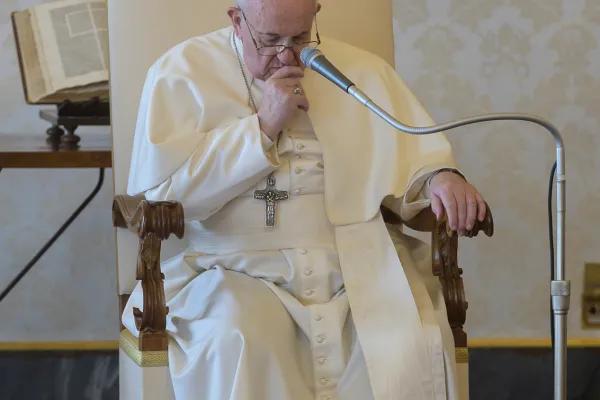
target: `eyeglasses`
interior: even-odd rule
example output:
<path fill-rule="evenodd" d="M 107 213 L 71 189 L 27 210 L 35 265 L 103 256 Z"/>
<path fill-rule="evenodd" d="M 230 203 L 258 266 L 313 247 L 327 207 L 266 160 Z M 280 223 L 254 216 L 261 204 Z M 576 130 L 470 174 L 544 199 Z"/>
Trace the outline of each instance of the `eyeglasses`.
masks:
<path fill-rule="evenodd" d="M 300 53 L 304 48 L 309 46 L 316 47 L 321 44 L 320 36 L 318 30 L 316 15 L 314 15 L 315 23 L 316 37 L 316 41 L 309 41 L 295 42 L 291 45 L 282 44 L 268 45 L 263 45 L 259 46 L 257 41 L 252 33 L 251 26 L 246 17 L 243 11 L 244 10 L 240 10 L 248 28 L 251 37 L 258 54 L 264 56 L 274 56 L 283 53 L 286 49 L 290 49 L 296 53 Z"/>

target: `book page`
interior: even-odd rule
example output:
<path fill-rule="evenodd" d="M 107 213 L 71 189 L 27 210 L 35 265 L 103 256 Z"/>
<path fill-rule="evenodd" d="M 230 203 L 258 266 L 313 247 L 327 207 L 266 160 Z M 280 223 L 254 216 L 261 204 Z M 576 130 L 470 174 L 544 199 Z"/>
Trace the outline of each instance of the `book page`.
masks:
<path fill-rule="evenodd" d="M 17 47 L 26 101 L 35 103 L 48 94 L 38 53 L 38 49 L 35 40 L 34 28 L 31 22 L 31 13 L 27 10 L 23 11 L 12 13 L 15 33 L 15 40 Z"/>
<path fill-rule="evenodd" d="M 102 0 L 62 0 L 43 4 L 32 9 L 32 18 L 40 55 L 40 60 L 43 67 L 44 79 L 51 92 L 55 92 L 67 88 L 109 80 L 108 51 L 108 23 L 106 2 Z"/>

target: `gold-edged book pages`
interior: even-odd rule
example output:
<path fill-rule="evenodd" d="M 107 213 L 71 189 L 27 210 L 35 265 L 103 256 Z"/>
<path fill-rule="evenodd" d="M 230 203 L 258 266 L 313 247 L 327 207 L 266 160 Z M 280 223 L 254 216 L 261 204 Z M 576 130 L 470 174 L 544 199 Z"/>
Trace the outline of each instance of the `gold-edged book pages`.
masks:
<path fill-rule="evenodd" d="M 27 104 L 58 104 L 64 101 L 79 102 L 95 98 L 109 100 L 109 62 L 107 0 L 59 0 L 12 13 L 12 20 L 24 91 Z"/>

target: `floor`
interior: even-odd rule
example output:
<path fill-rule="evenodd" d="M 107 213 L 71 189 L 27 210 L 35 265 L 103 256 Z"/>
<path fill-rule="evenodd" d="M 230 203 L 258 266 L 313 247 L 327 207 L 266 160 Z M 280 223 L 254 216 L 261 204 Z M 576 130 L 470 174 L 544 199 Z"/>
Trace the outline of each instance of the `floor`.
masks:
<path fill-rule="evenodd" d="M 553 371 L 553 357 L 550 349 L 470 349 L 470 400 L 549 400 L 553 399 L 554 376 Z M 569 349 L 567 356 L 567 400 L 600 400 L 600 349 Z"/>
<path fill-rule="evenodd" d="M 30 352 L 32 353 L 0 353 L 0 399 L 5 400 L 118 400 L 118 359 L 117 352 L 55 353 Z M 552 358 L 550 349 L 470 349 L 470 400 L 552 400 L 553 385 Z M 570 349 L 568 353 L 568 400 L 600 400 L 600 349 Z"/>

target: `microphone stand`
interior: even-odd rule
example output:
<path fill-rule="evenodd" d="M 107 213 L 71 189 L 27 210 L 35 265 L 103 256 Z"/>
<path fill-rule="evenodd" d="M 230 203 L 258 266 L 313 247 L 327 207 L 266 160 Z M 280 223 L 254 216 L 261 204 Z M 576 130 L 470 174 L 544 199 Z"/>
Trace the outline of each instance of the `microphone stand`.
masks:
<path fill-rule="evenodd" d="M 406 133 L 418 135 L 432 134 L 482 122 L 503 120 L 524 121 L 535 123 L 547 129 L 554 138 L 556 145 L 556 181 L 557 185 L 556 200 L 556 213 L 557 217 L 556 236 L 557 243 L 556 256 L 556 264 L 550 288 L 552 303 L 554 330 L 553 342 L 554 362 L 554 400 L 566 400 L 566 365 L 567 343 L 567 318 L 570 301 L 570 281 L 566 279 L 565 256 L 565 200 L 566 194 L 565 159 L 564 142 L 559 130 L 550 122 L 534 115 L 514 113 L 498 113 L 481 115 L 427 127 L 415 127 L 406 125 L 397 120 L 376 104 L 328 61 L 318 49 L 307 47 L 301 52 L 301 59 L 307 67 L 319 73 L 353 97 L 395 128 Z"/>
<path fill-rule="evenodd" d="M 554 138 L 556 145 L 556 181 L 557 185 L 556 200 L 556 210 L 557 222 L 556 231 L 557 247 L 555 277 L 551 282 L 550 292 L 551 296 L 555 330 L 554 335 L 554 400 L 566 400 L 566 364 L 567 342 L 567 318 L 570 300 L 570 281 L 566 279 L 565 256 L 565 201 L 566 193 L 565 162 L 564 157 L 565 153 L 563 139 L 557 128 L 550 122 L 534 115 L 502 113 L 488 114 L 462 119 L 438 125 L 426 127 L 414 127 L 406 125 L 400 122 L 378 106 L 366 95 L 355 86 L 351 86 L 347 89 L 349 94 L 378 115 L 396 129 L 410 134 L 421 135 L 436 133 L 481 122 L 507 120 L 532 122 L 546 128 Z"/>

